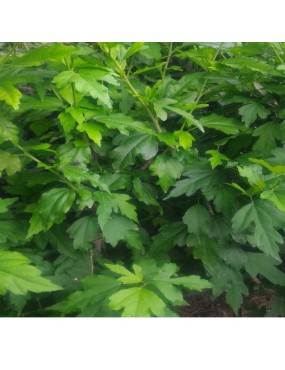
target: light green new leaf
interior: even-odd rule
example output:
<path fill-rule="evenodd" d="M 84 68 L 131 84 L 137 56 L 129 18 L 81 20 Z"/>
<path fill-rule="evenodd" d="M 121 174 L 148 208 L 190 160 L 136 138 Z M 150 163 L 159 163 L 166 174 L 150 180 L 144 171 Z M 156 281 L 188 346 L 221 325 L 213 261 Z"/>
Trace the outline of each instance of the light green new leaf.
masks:
<path fill-rule="evenodd" d="M 112 310 L 119 310 L 123 309 L 122 316 L 125 317 L 149 317 L 153 315 L 156 316 L 164 316 L 164 312 L 166 307 L 165 303 L 160 297 L 150 290 L 144 287 L 135 287 L 133 288 L 125 289 L 118 292 L 113 295 L 109 298 L 109 308 Z"/>
<path fill-rule="evenodd" d="M 254 163 L 257 163 L 268 169 L 270 171 L 276 175 L 285 174 L 285 167 L 284 165 L 280 165 L 274 166 L 270 165 L 269 163 L 262 159 L 257 159 L 249 158 L 250 161 Z"/>
<path fill-rule="evenodd" d="M 133 284 L 142 283 L 143 281 L 143 276 L 142 269 L 139 265 L 133 264 L 133 269 L 135 273 L 133 273 L 126 269 L 124 266 L 116 264 L 117 265 L 105 264 L 106 267 L 113 272 L 117 274 L 122 275 L 122 277 L 118 278 L 118 282 L 119 281 L 124 284 Z"/>
<path fill-rule="evenodd" d="M 276 228 L 284 227 L 285 225 L 284 215 L 272 204 L 265 200 L 258 200 L 244 206 L 236 213 L 232 219 L 232 225 L 234 232 L 242 232 L 247 231 L 249 243 L 256 247 L 257 247 L 267 255 L 271 256 L 280 261 L 279 253 L 278 255 L 279 248 L 277 243 L 283 243 L 283 237 L 277 232 Z"/>
<path fill-rule="evenodd" d="M 176 159 L 169 155 L 165 154 L 164 155 L 160 155 L 156 157 L 155 161 L 151 164 L 150 169 L 153 174 L 159 177 L 159 181 L 156 183 L 161 186 L 162 190 L 166 193 L 169 188 L 174 184 L 176 179 L 180 177 L 182 173 L 184 168 L 182 164 Z"/>
<path fill-rule="evenodd" d="M 171 277 L 170 282 L 175 285 L 181 285 L 186 288 L 190 290 L 197 291 L 201 291 L 205 289 L 212 288 L 212 284 L 208 281 L 204 279 L 203 280 L 200 276 L 192 275 L 191 276 L 172 278 Z"/>
<path fill-rule="evenodd" d="M 122 216 L 116 215 L 113 214 L 105 223 L 103 230 L 103 235 L 105 238 L 106 242 L 110 244 L 115 247 L 120 240 L 124 240 L 131 247 L 137 249 L 141 249 L 143 248 L 139 233 L 138 232 L 138 226 L 133 222 L 127 218 Z"/>
<path fill-rule="evenodd" d="M 0 213 L 4 213 L 8 211 L 8 207 L 13 204 L 19 199 L 17 198 L 11 198 L 1 199 L 0 197 Z"/>
<path fill-rule="evenodd" d="M 144 42 L 133 42 L 131 46 L 127 51 L 123 59 L 127 59 L 139 51 L 144 46 Z"/>
<path fill-rule="evenodd" d="M 140 55 L 141 54 L 147 58 L 150 59 L 159 60 L 161 57 L 161 47 L 160 43 L 156 42 L 146 42 L 145 41 L 144 46 L 140 51 Z"/>
<path fill-rule="evenodd" d="M 192 147 L 192 144 L 195 139 L 194 138 L 190 133 L 182 130 L 178 130 L 173 133 L 176 138 L 178 139 L 179 145 L 180 146 L 184 149 L 186 150 Z"/>
<path fill-rule="evenodd" d="M 233 68 L 240 69 L 250 69 L 250 70 L 259 72 L 263 74 L 269 74 L 274 73 L 274 71 L 269 65 L 262 61 L 256 58 L 246 56 L 242 55 L 244 56 L 240 56 L 227 59 L 226 59 L 220 62 L 223 63 L 223 64 Z"/>
<path fill-rule="evenodd" d="M 7 104 L 11 106 L 16 110 L 19 108 L 20 100 L 22 93 L 10 83 L 8 82 L 4 82 L 0 83 L 0 100 L 4 100 Z"/>
<path fill-rule="evenodd" d="M 194 275 L 182 277 L 175 277 L 177 270 L 177 266 L 172 263 L 167 263 L 161 267 L 157 267 L 158 272 L 153 278 L 152 284 L 171 302 L 176 305 L 182 305 L 184 302 L 181 290 L 181 286 L 190 290 L 202 291 L 204 289 L 213 287 L 211 283 L 199 277 Z"/>
<path fill-rule="evenodd" d="M 98 125 L 92 122 L 87 122 L 89 123 L 84 123 L 80 125 L 77 126 L 78 131 L 82 132 L 86 132 L 88 136 L 93 142 L 99 146 L 101 145 L 102 136 L 101 134 L 102 128 Z"/>
<path fill-rule="evenodd" d="M 119 130 L 121 134 L 128 135 L 129 135 L 129 131 L 137 131 L 137 132 L 153 134 L 154 132 L 151 128 L 147 127 L 144 123 L 138 121 L 134 121 L 131 116 L 127 116 L 121 113 L 113 113 L 115 114 L 105 115 L 97 115 L 93 117 L 94 120 L 101 123 L 104 123 L 108 128 L 115 129 Z"/>
<path fill-rule="evenodd" d="M 73 71 L 66 71 L 62 72 L 56 76 L 53 80 L 56 84 L 58 88 L 62 88 L 74 83 L 75 90 L 84 95 L 88 95 L 95 99 L 98 99 L 98 101 L 109 108 L 111 108 L 112 104 L 107 87 L 90 76 L 90 73 L 84 73 L 84 70 L 80 70 L 80 74 Z"/>
<path fill-rule="evenodd" d="M 67 231 L 70 237 L 74 239 L 73 244 L 75 249 L 86 250 L 92 249 L 92 242 L 98 239 L 100 235 L 100 229 L 98 223 L 97 218 L 91 215 L 87 216 L 81 218 L 77 220 L 71 225 Z"/>
<path fill-rule="evenodd" d="M 275 204 L 277 208 L 278 208 L 282 211 L 285 212 L 285 185 L 281 185 L 281 186 L 275 188 L 271 190 L 266 190 L 260 194 L 260 198 L 262 199 L 266 199 L 270 201 Z"/>
<path fill-rule="evenodd" d="M 16 155 L 11 154 L 7 152 L 0 150 L 0 177 L 2 171 L 5 170 L 8 176 L 10 176 L 21 170 L 21 165 L 20 158 Z"/>
<path fill-rule="evenodd" d="M 222 164 L 224 160 L 225 161 L 228 161 L 229 159 L 228 157 L 216 150 L 209 150 L 205 152 L 207 153 L 205 154 L 209 154 L 211 156 L 209 160 L 211 164 L 212 169 L 216 168 L 217 166 Z"/>
<path fill-rule="evenodd" d="M 135 206 L 127 202 L 131 199 L 127 194 L 113 193 L 108 194 L 100 192 L 95 192 L 93 197 L 95 201 L 99 202 L 99 205 L 97 209 L 98 218 L 98 222 L 102 230 L 113 212 L 117 213 L 120 211 L 121 214 L 138 223 L 138 220 Z"/>
<path fill-rule="evenodd" d="M 19 131 L 17 126 L 11 122 L 6 120 L 1 119 L 0 122 L 0 144 L 1 144 L 6 141 L 10 141 L 13 143 L 17 144 L 18 142 L 18 137 Z"/>
<path fill-rule="evenodd" d="M 62 288 L 54 284 L 47 279 L 40 276 L 40 271 L 35 267 L 30 265 L 30 260 L 26 257 L 18 252 L 0 251 L 0 294 L 4 294 L 9 291 L 15 294 L 25 294 L 29 291 L 37 293 L 44 292 L 56 291 Z"/>
<path fill-rule="evenodd" d="M 71 114 L 67 112 L 61 112 L 58 117 L 63 128 L 65 134 L 67 137 L 70 133 L 75 127 L 75 121 Z"/>
<path fill-rule="evenodd" d="M 244 167 L 237 166 L 240 176 L 247 178 L 247 182 L 248 181 L 250 185 L 255 185 L 259 190 L 263 190 L 264 189 L 266 185 L 265 186 L 264 176 L 262 172 L 262 168 L 260 166 L 256 165 L 253 165 L 249 166 L 242 166 Z"/>
<path fill-rule="evenodd" d="M 73 46 L 65 45 L 58 43 L 53 43 L 53 44 L 36 48 L 28 52 L 24 55 L 15 59 L 13 63 L 14 66 L 28 67 L 29 66 L 38 66 L 47 61 L 59 61 L 70 56 L 80 49 Z"/>
<path fill-rule="evenodd" d="M 242 117 L 242 121 L 244 122 L 246 127 L 250 127 L 250 125 L 256 121 L 258 115 L 261 119 L 265 119 L 270 113 L 270 111 L 262 106 L 262 105 L 255 102 L 245 105 L 239 109 L 239 113 Z"/>

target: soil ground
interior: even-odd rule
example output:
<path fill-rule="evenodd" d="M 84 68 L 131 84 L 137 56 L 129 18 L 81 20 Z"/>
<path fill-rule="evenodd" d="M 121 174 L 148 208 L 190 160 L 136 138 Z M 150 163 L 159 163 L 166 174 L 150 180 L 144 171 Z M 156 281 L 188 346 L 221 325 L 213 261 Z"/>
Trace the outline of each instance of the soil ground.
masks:
<path fill-rule="evenodd" d="M 268 315 L 273 297 L 273 292 L 269 290 L 261 293 L 254 293 L 244 299 L 244 303 L 241 309 L 239 309 L 237 316 L 226 302 L 225 297 L 221 296 L 216 299 L 212 298 L 210 293 L 208 292 L 186 295 L 185 298 L 188 304 L 177 309 L 176 311 L 180 317 L 256 317 Z"/>

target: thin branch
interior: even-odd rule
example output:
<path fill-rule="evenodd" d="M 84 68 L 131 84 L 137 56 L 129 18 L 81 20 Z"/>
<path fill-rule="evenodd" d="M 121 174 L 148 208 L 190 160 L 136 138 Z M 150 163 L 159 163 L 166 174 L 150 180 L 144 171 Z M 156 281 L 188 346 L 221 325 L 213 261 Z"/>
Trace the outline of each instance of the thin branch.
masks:
<path fill-rule="evenodd" d="M 197 96 L 194 103 L 195 103 L 196 106 L 199 102 L 201 98 L 204 94 L 205 88 L 207 83 L 210 76 L 210 72 L 209 72 L 200 90 L 200 91 Z M 220 46 L 216 52 L 213 58 L 212 60 L 211 58 L 211 62 L 214 62 L 216 59 L 221 49 L 223 43 L 221 43 Z M 185 126 L 185 120 L 182 125 L 180 130 L 183 130 Z M 190 110 L 189 114 L 192 114 L 195 109 L 196 108 L 194 108 Z"/>
<path fill-rule="evenodd" d="M 16 147 L 23 152 L 23 153 L 26 157 L 31 159 L 37 163 L 41 165 L 46 169 L 55 175 L 63 182 L 69 187 L 76 192 L 78 192 L 78 189 L 70 182 L 58 173 L 55 169 L 51 168 L 43 162 L 31 154 L 24 148 L 21 146 L 17 144 L 15 144 L 15 148 Z"/>
<path fill-rule="evenodd" d="M 16 49 L 19 44 L 19 42 L 18 42 L 13 45 L 13 46 L 5 56 L 2 60 L 1 62 L 0 60 L 0 65 L 4 64 L 5 62 L 9 57 Z"/>
<path fill-rule="evenodd" d="M 168 56 L 166 62 L 162 75 L 162 79 L 164 79 L 169 63 L 171 58 L 173 47 L 173 43 L 171 42 L 170 44 Z"/>
<path fill-rule="evenodd" d="M 148 114 L 155 127 L 157 132 L 161 134 L 162 130 L 157 120 L 148 107 L 146 103 L 141 97 L 130 81 L 126 74 L 118 62 L 109 54 L 109 56 L 112 61 L 115 65 L 120 75 L 124 82 L 125 82 L 132 92 L 134 97 L 137 98 L 137 99 L 146 111 Z M 103 51 L 107 52 L 104 50 L 103 50 Z"/>

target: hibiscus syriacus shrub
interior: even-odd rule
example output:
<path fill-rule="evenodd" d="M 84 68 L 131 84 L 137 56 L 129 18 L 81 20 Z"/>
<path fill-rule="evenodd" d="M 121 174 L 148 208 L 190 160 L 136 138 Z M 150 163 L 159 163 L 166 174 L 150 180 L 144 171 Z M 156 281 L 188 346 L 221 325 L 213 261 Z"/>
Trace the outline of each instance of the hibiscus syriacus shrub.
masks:
<path fill-rule="evenodd" d="M 85 43 L 2 43 L 0 53 L 0 284 L 1 316 L 136 316 L 176 316 L 179 307 L 185 305 L 185 294 L 191 306 L 191 294 L 211 294 L 213 299 L 222 295 L 235 314 L 243 307 L 245 298 L 255 292 L 270 292 L 270 299 L 263 314 L 282 316 L 285 308 L 283 303 L 285 282 L 284 265 L 285 189 L 285 44 L 277 43 Z"/>

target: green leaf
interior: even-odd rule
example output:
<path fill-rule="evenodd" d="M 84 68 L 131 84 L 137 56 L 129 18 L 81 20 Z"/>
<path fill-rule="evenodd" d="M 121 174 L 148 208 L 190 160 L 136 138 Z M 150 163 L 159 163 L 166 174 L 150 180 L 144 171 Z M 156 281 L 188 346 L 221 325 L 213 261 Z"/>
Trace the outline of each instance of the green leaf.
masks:
<path fill-rule="evenodd" d="M 63 188 L 54 188 L 42 194 L 37 204 L 32 216 L 30 220 L 30 226 L 27 238 L 31 237 L 33 235 L 38 233 L 43 230 L 47 230 L 55 223 L 61 222 L 65 218 L 65 214 L 69 211 L 75 199 L 75 192 L 69 189 Z"/>
<path fill-rule="evenodd" d="M 137 198 L 139 200 L 145 204 L 148 205 L 160 206 L 157 200 L 157 196 L 156 189 L 151 185 L 147 183 L 143 183 L 139 178 L 135 178 L 133 182 L 134 191 Z"/>
<path fill-rule="evenodd" d="M 153 237 L 153 242 L 151 246 L 151 255 L 155 255 L 158 253 L 166 253 L 172 248 L 177 245 L 180 246 L 185 245 L 186 243 L 187 230 L 185 225 L 181 222 L 173 222 L 175 223 L 170 223 L 166 225 L 161 228 L 158 234 Z"/>
<path fill-rule="evenodd" d="M 135 131 L 143 133 L 147 133 L 154 134 L 153 130 L 148 127 L 143 123 L 138 121 L 134 121 L 131 116 L 127 116 L 121 113 L 115 113 L 117 114 L 105 115 L 97 115 L 93 117 L 94 120 L 104 124 L 109 128 L 113 129 L 117 129 L 121 132 L 120 133 L 125 135 L 129 135 L 129 131 Z"/>
<path fill-rule="evenodd" d="M 263 156 L 270 154 L 271 150 L 275 148 L 276 146 L 276 140 L 279 140 L 281 135 L 280 130 L 280 126 L 275 123 L 271 122 L 269 122 L 255 129 L 252 135 L 255 137 L 259 137 L 253 146 L 253 150 L 262 153 Z"/>
<path fill-rule="evenodd" d="M 225 161 L 228 161 L 229 159 L 228 157 L 216 150 L 209 150 L 205 152 L 211 156 L 211 158 L 209 160 L 211 164 L 212 169 L 216 168 L 217 166 L 222 164 L 224 160 Z"/>
<path fill-rule="evenodd" d="M 255 277 L 259 274 L 263 276 L 267 279 L 274 284 L 280 285 L 281 286 L 285 286 L 285 274 L 276 268 L 275 266 L 279 264 L 279 262 L 273 259 L 273 258 L 262 253 L 247 253 L 248 260 L 245 264 L 245 269 L 251 276 Z"/>
<path fill-rule="evenodd" d="M 1 144 L 6 141 L 10 141 L 15 144 L 19 143 L 18 142 L 18 137 L 19 131 L 17 126 L 11 122 L 6 120 L 1 119 L 0 128 L 0 144 Z"/>
<path fill-rule="evenodd" d="M 22 96 L 21 92 L 10 83 L 9 82 L 5 83 L 3 82 L 1 83 L 0 84 L 0 100 L 4 100 L 7 104 L 11 106 L 16 110 L 19 108 L 20 100 L 21 96 Z"/>
<path fill-rule="evenodd" d="M 274 71 L 273 70 L 269 65 L 262 61 L 256 58 L 244 56 L 238 56 L 240 57 L 235 57 L 228 59 L 223 60 L 221 63 L 230 67 L 235 68 L 241 70 L 246 69 L 250 69 L 250 70 L 259 72 L 263 74 L 270 74 Z"/>
<path fill-rule="evenodd" d="M 154 136 L 139 133 L 135 133 L 126 138 L 124 137 L 120 142 L 118 147 L 113 150 L 113 155 L 114 160 L 113 165 L 115 169 L 122 169 L 134 164 L 136 156 L 141 155 L 143 159 L 148 160 L 156 155 L 158 149 L 157 140 Z"/>
<path fill-rule="evenodd" d="M 60 311 L 65 314 L 72 312 L 82 312 L 88 308 L 93 306 L 95 310 L 99 306 L 105 301 L 107 297 L 117 291 L 121 284 L 118 280 L 112 277 L 103 275 L 91 275 L 93 276 L 88 276 L 81 281 L 81 284 L 84 290 L 78 291 L 71 294 L 67 297 L 67 299 L 52 306 L 51 309 L 55 310 Z"/>
<path fill-rule="evenodd" d="M 7 152 L 0 150 L 0 177 L 2 171 L 5 170 L 8 176 L 10 176 L 21 170 L 21 163 L 19 157 L 16 155 L 11 154 Z"/>
<path fill-rule="evenodd" d="M 248 259 L 248 254 L 244 252 L 241 248 L 232 246 L 229 247 L 231 248 L 227 248 L 223 250 L 220 254 L 223 258 L 226 264 L 230 266 L 235 270 L 239 270 L 244 267 L 244 266 Z"/>
<path fill-rule="evenodd" d="M 99 202 L 99 205 L 97 209 L 98 218 L 98 222 L 102 230 L 113 212 L 117 213 L 120 211 L 121 214 L 138 223 L 138 220 L 135 206 L 127 202 L 131 199 L 128 195 L 123 194 L 115 193 L 108 194 L 100 192 L 95 192 L 93 196 L 95 201 Z"/>
<path fill-rule="evenodd" d="M 242 276 L 240 272 L 235 270 L 228 266 L 224 265 L 220 265 L 212 279 L 213 287 L 213 293 L 214 297 L 219 296 L 222 292 L 226 292 L 226 301 L 232 308 L 236 314 L 243 301 L 243 295 L 248 295 L 248 290 L 243 280 Z"/>
<path fill-rule="evenodd" d="M 234 135 L 238 134 L 242 127 L 241 123 L 235 119 L 231 118 L 224 117 L 216 114 L 210 114 L 212 115 L 202 117 L 200 120 L 201 124 L 205 127 L 220 131 L 224 133 L 229 135 L 233 134 Z"/>
<path fill-rule="evenodd" d="M 81 125 L 77 126 L 78 131 L 82 132 L 86 132 L 89 138 L 96 144 L 100 146 L 102 138 L 101 131 L 102 130 L 100 126 L 92 122 L 88 122 Z"/>
<path fill-rule="evenodd" d="M 176 107 L 170 106 L 168 106 L 164 108 L 166 108 L 171 111 L 172 111 L 185 118 L 186 118 L 188 125 L 192 125 L 193 124 L 200 129 L 200 131 L 204 133 L 205 132 L 203 126 L 201 122 L 194 118 L 194 116 L 186 111 L 182 109 Z"/>
<path fill-rule="evenodd" d="M 163 121 L 165 121 L 167 118 L 167 111 L 165 110 L 169 104 L 174 104 L 178 101 L 173 99 L 167 98 L 163 98 L 165 99 L 156 100 L 153 102 L 153 106 L 156 113 L 158 117 L 159 118 Z"/>
<path fill-rule="evenodd" d="M 177 285 L 181 285 L 186 288 L 192 291 L 197 291 L 201 292 L 203 290 L 208 288 L 212 288 L 212 284 L 208 281 L 203 279 L 202 280 L 200 276 L 191 275 L 191 276 L 172 278 L 170 280 L 172 284 Z"/>
<path fill-rule="evenodd" d="M 19 199 L 17 198 L 11 198 L 1 199 L 0 197 L 0 213 L 4 213 L 8 211 L 8 207 L 13 204 Z"/>
<path fill-rule="evenodd" d="M 150 317 L 152 314 L 156 316 L 163 316 L 166 305 L 162 299 L 157 295 L 150 290 L 144 287 L 135 287 L 133 288 L 125 289 L 118 292 L 113 295 L 109 298 L 109 308 L 112 310 L 119 310 L 123 309 L 122 316 L 125 317 Z"/>
<path fill-rule="evenodd" d="M 18 252 L 0 251 L 0 294 L 5 294 L 7 290 L 15 294 L 25 294 L 29 291 L 37 293 L 44 292 L 56 291 L 62 288 L 52 283 L 47 279 L 40 276 L 40 271 L 35 267 L 30 265 L 30 260 L 26 257 Z"/>
<path fill-rule="evenodd" d="M 262 105 L 255 102 L 245 105 L 239 109 L 239 113 L 242 117 L 242 121 L 244 122 L 246 127 L 250 127 L 251 124 L 255 122 L 258 116 L 262 119 L 265 119 L 270 113 L 270 111 L 262 106 Z"/>
<path fill-rule="evenodd" d="M 201 189 L 205 195 L 212 192 L 218 185 L 218 176 L 216 172 L 204 166 L 199 167 L 194 165 L 182 175 L 187 177 L 177 182 L 176 183 L 174 188 L 167 197 L 168 198 L 181 196 L 183 194 L 189 196 L 193 195 L 196 191 Z"/>
<path fill-rule="evenodd" d="M 125 61 L 126 60 L 136 53 L 140 50 L 141 50 L 144 45 L 144 42 L 133 42 L 131 46 L 127 51 L 124 57 Z"/>
<path fill-rule="evenodd" d="M 159 177 L 159 181 L 157 182 L 161 187 L 165 194 L 169 188 L 174 184 L 176 179 L 180 177 L 182 173 L 184 168 L 182 164 L 176 159 L 169 155 L 165 154 L 164 155 L 160 155 L 156 157 L 155 161 L 151 164 L 150 169 L 153 174 Z"/>
<path fill-rule="evenodd" d="M 75 121 L 71 114 L 67 112 L 61 112 L 58 117 L 63 128 L 65 135 L 68 136 L 75 127 Z"/>
<path fill-rule="evenodd" d="M 141 54 L 147 58 L 150 59 L 159 60 L 161 57 L 161 48 L 160 43 L 156 42 L 145 42 L 144 44 L 144 48 L 140 50 L 140 54 Z"/>
<path fill-rule="evenodd" d="M 28 67 L 29 66 L 38 66 L 47 61 L 58 61 L 68 57 L 75 53 L 79 49 L 73 46 L 64 45 L 60 43 L 54 43 L 47 46 L 38 47 L 30 51 L 24 55 L 15 59 L 13 63 L 14 66 Z"/>
<path fill-rule="evenodd" d="M 98 99 L 98 101 L 109 108 L 112 108 L 112 102 L 110 98 L 108 88 L 98 81 L 90 76 L 90 74 L 87 70 L 87 73 L 82 70 L 81 69 L 80 74 L 71 70 L 62 72 L 56 76 L 53 80 L 56 84 L 59 89 L 60 89 L 74 83 L 75 90 L 84 95 L 90 96 L 94 99 Z"/>
<path fill-rule="evenodd" d="M 116 264 L 118 265 L 105 264 L 106 267 L 113 272 L 120 275 L 124 275 L 117 280 L 124 284 L 134 284 L 141 283 L 143 282 L 143 278 L 142 269 L 139 265 L 133 265 L 134 273 L 131 272 L 121 265 Z"/>
<path fill-rule="evenodd" d="M 65 165 L 60 167 L 60 169 L 68 180 L 77 184 L 81 184 L 81 183 L 86 181 L 91 183 L 91 185 L 95 188 L 99 187 L 102 191 L 106 191 L 109 192 L 108 188 L 101 180 L 99 175 L 95 173 L 93 174 L 89 173 L 87 169 L 83 167 Z"/>
<path fill-rule="evenodd" d="M 275 188 L 271 190 L 266 190 L 261 193 L 260 196 L 261 199 L 266 199 L 275 204 L 277 208 L 278 208 L 282 211 L 285 212 L 285 185 L 281 185 L 281 186 Z"/>
<path fill-rule="evenodd" d="M 138 231 L 138 226 L 126 217 L 116 215 L 112 215 L 105 223 L 103 230 L 103 234 L 107 243 L 108 243 L 115 247 L 120 240 L 124 240 L 131 247 L 135 249 L 141 249 L 143 248 Z"/>
<path fill-rule="evenodd" d="M 247 232 L 249 243 L 261 250 L 267 255 L 271 256 L 280 261 L 279 253 L 278 255 L 279 248 L 277 243 L 283 243 L 283 239 L 276 229 L 278 227 L 284 227 L 285 223 L 283 214 L 269 202 L 265 200 L 258 200 L 244 206 L 236 213 L 232 219 L 232 225 L 234 232 Z"/>
<path fill-rule="evenodd" d="M 269 163 L 262 159 L 257 159 L 249 158 L 249 162 L 250 161 L 254 163 L 257 163 L 268 169 L 270 171 L 276 175 L 285 174 L 285 166 L 277 165 L 278 166 L 273 166 L 269 164 Z"/>
<path fill-rule="evenodd" d="M 226 186 L 221 186 L 216 188 L 216 192 L 214 200 L 214 203 L 216 211 L 224 213 L 226 217 L 232 216 L 234 212 L 238 209 L 238 205 L 239 205 L 237 198 L 237 193 L 232 189 L 229 186 L 225 185 Z"/>
<path fill-rule="evenodd" d="M 211 217 L 209 213 L 207 211 L 202 205 L 198 204 L 195 205 L 189 208 L 183 217 L 183 223 L 187 225 L 188 231 L 190 233 L 192 233 L 196 235 L 208 234 L 210 233 Z"/>
<path fill-rule="evenodd" d="M 195 139 L 194 138 L 190 133 L 185 131 L 179 130 L 174 132 L 174 136 L 178 138 L 179 144 L 182 148 L 186 150 L 192 147 L 192 144 Z"/>
<path fill-rule="evenodd" d="M 98 239 L 100 235 L 100 231 L 97 219 L 93 216 L 86 216 L 79 219 L 72 224 L 67 231 L 70 237 L 74 239 L 73 244 L 75 249 L 86 250 L 90 250 L 93 246 L 92 242 Z"/>
<path fill-rule="evenodd" d="M 1 248 L 8 248 L 11 246 L 17 246 L 21 244 L 22 242 L 26 240 L 27 228 L 27 224 L 21 221 L 11 220 L 0 220 L 0 244 Z"/>

